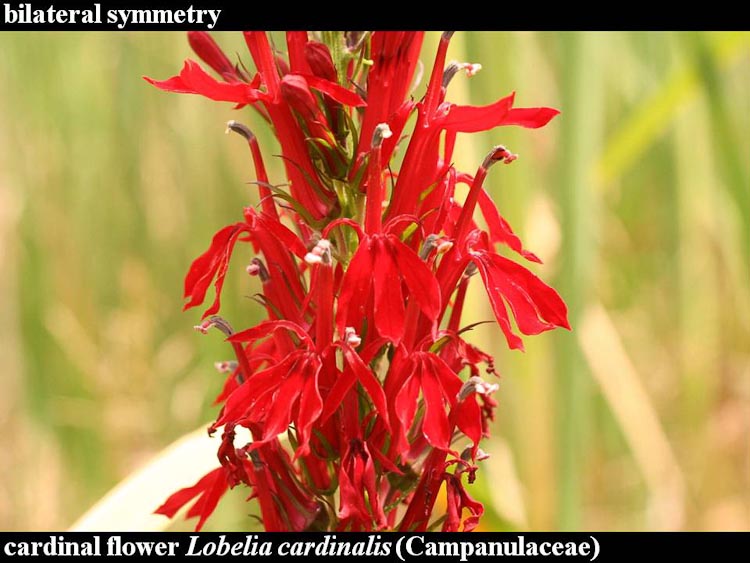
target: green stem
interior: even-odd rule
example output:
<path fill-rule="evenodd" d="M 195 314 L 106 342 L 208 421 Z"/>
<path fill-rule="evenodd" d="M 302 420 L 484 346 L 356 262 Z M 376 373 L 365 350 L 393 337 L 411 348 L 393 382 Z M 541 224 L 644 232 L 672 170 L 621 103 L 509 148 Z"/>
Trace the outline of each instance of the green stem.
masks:
<path fill-rule="evenodd" d="M 337 78 L 340 85 L 345 85 L 346 79 L 346 69 L 348 62 L 349 56 L 344 49 L 344 32 L 338 31 L 321 31 L 323 41 L 329 48 L 333 62 L 337 72 Z"/>

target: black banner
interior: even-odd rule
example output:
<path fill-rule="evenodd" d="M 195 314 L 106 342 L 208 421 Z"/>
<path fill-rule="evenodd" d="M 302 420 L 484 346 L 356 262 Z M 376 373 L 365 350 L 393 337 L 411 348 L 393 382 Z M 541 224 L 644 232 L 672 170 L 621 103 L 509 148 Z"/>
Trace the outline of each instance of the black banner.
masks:
<path fill-rule="evenodd" d="M 430 5 L 418 2 L 371 2 L 356 4 L 303 2 L 293 6 L 269 2 L 224 2 L 212 0 L 158 0 L 154 2 L 120 0 L 103 2 L 74 0 L 0 1 L 0 30 L 101 30 L 120 31 L 165 30 L 278 30 L 301 29 L 442 29 L 477 30 L 489 29 L 514 30 L 614 30 L 737 29 L 737 19 L 726 17 L 733 12 L 719 9 L 671 12 L 636 9 L 605 13 L 597 10 L 576 10 L 566 4 L 542 8 L 514 8 L 501 3 L 490 6 L 481 4 Z"/>
<path fill-rule="evenodd" d="M 552 533 L 531 532 L 519 533 L 352 533 L 96 533 L 6 533 L 0 533 L 0 558 L 17 559 L 44 557 L 123 558 L 203 557 L 240 558 L 350 560 L 354 557 L 373 560 L 406 562 L 435 557 L 447 562 L 485 561 L 508 557 L 522 560 L 647 561 L 659 558 L 679 560 L 684 557 L 700 561 L 720 561 L 746 557 L 750 546 L 750 533 L 616 533 L 612 532 Z"/>

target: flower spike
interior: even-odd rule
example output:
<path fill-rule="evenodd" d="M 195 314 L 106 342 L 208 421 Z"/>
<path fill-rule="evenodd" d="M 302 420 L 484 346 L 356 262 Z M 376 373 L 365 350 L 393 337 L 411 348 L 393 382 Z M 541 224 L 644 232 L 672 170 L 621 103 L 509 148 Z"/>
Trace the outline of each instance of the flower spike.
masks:
<path fill-rule="evenodd" d="M 248 144 L 260 203 L 244 207 L 235 222 L 217 230 L 206 250 L 192 262 L 184 281 L 185 310 L 203 305 L 213 285 L 213 300 L 194 329 L 204 334 L 216 327 L 232 348 L 234 358 L 214 364 L 225 380 L 216 402 L 220 409 L 208 432 L 221 432 L 217 467 L 192 486 L 173 493 L 156 511 L 172 518 L 185 504 L 200 530 L 228 491 L 242 485 L 257 504 L 266 531 L 423 531 L 442 525 L 444 531 L 469 531 L 477 527 L 485 508 L 467 492 L 487 454 L 478 446 L 490 433 L 498 402 L 491 396 L 499 390 L 495 359 L 469 341 L 472 327 L 461 321 L 471 283 L 482 284 L 499 327 L 510 349 L 523 349 L 522 337 L 569 325 L 564 300 L 534 273 L 496 250 L 498 242 L 532 262 L 542 262 L 525 248 L 484 187 L 492 165 L 513 163 L 518 156 L 500 144 L 492 148 L 472 176 L 451 164 L 462 133 L 489 131 L 501 126 L 543 127 L 560 112 L 549 107 L 514 107 L 514 92 L 485 106 L 458 105 L 449 101 L 448 86 L 459 70 L 471 77 L 482 68 L 478 63 L 446 62 L 453 31 L 441 34 L 423 99 L 411 98 L 424 32 L 287 32 L 286 54 L 276 49 L 263 31 L 243 34 L 256 72 L 232 64 L 208 33 L 189 32 L 188 43 L 217 79 L 189 58 L 178 74 L 166 80 L 145 79 L 163 91 L 193 94 L 255 110 L 273 128 L 286 178 L 272 185 L 254 130 L 238 120 L 227 121 L 227 132 L 237 133 Z M 219 314 L 226 277 L 260 289 L 247 301 L 254 312 L 232 312 L 232 320 L 262 313 L 262 322 L 237 331 Z M 241 254 L 245 272 L 229 268 L 235 252 Z M 458 184 L 469 186 L 465 200 L 456 197 Z M 474 220 L 478 207 L 488 228 L 484 229 Z"/>

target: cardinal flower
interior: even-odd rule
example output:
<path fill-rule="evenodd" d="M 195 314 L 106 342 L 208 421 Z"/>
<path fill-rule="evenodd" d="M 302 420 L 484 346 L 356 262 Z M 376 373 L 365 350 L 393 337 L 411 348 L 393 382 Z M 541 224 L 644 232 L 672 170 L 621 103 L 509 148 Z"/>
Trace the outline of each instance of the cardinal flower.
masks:
<path fill-rule="evenodd" d="M 186 311 L 212 299 L 195 328 L 201 333 L 222 334 L 233 358 L 216 363 L 225 380 L 216 402 L 221 408 L 209 432 L 221 432 L 217 467 L 192 486 L 176 491 L 156 511 L 172 518 L 184 505 L 200 530 L 228 490 L 245 487 L 258 505 L 265 530 L 422 531 L 442 525 L 443 531 L 474 530 L 484 509 L 467 491 L 486 456 L 478 446 L 493 428 L 497 371 L 494 357 L 472 344 L 462 316 L 470 283 L 482 284 L 508 348 L 523 349 L 522 335 L 535 335 L 558 327 L 569 328 L 564 300 L 533 271 L 515 261 L 517 255 L 539 268 L 542 260 L 525 247 L 484 188 L 491 166 L 515 162 L 517 155 L 498 144 L 472 175 L 451 164 L 459 135 L 511 126 L 543 128 L 559 111 L 546 107 L 516 107 L 513 92 L 486 106 L 459 105 L 449 101 L 448 85 L 463 70 L 469 77 L 479 71 L 481 64 L 446 62 L 452 33 L 442 34 L 423 98 L 414 100 L 423 32 L 287 32 L 285 52 L 260 30 L 244 33 L 250 61 L 231 60 L 207 33 L 190 32 L 189 45 L 217 78 L 189 58 L 178 74 L 165 80 L 146 79 L 162 91 L 200 95 L 213 101 L 233 103 L 235 111 L 252 109 L 261 126 L 270 125 L 279 143 L 285 178 L 269 177 L 258 141 L 250 128 L 234 118 L 226 126 L 248 144 L 258 204 L 248 204 L 237 219 L 218 230 L 205 251 L 190 266 L 183 285 Z M 222 311 L 221 297 L 227 277 L 247 283 L 248 307 L 238 311 Z M 263 317 L 259 324 L 235 331 L 227 319 L 244 319 L 252 315 Z M 459 199 L 457 185 L 468 185 L 468 196 Z M 444 489 L 446 502 L 441 512 L 436 501 Z M 474 218 L 478 210 L 484 218 L 486 230 Z M 241 259 L 245 268 L 229 267 Z"/>

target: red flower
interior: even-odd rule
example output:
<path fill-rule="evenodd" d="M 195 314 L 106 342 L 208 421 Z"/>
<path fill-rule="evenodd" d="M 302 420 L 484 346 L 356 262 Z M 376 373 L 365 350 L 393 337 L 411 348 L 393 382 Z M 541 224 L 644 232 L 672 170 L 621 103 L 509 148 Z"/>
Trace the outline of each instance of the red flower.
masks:
<path fill-rule="evenodd" d="M 409 296 L 430 320 L 435 321 L 440 311 L 440 292 L 433 274 L 414 252 L 393 234 L 375 234 L 363 236 L 342 281 L 342 289 L 338 299 L 337 325 L 340 331 L 346 326 L 361 327 L 364 319 L 369 317 L 370 305 L 373 312 L 371 319 L 378 333 L 397 345 L 404 336 L 407 304 L 403 291 L 405 285 Z"/>
<path fill-rule="evenodd" d="M 459 478 L 452 474 L 446 473 L 444 477 L 446 485 L 447 501 L 447 516 L 443 524 L 442 531 L 453 532 L 458 532 L 463 522 L 463 527 L 462 531 L 470 532 L 477 526 L 484 511 L 483 505 L 471 497 L 465 490 Z M 465 519 L 462 518 L 462 513 L 464 509 L 469 511 L 470 516 Z"/>
<path fill-rule="evenodd" d="M 216 298 L 211 307 L 204 312 L 204 317 L 216 313 L 220 307 L 220 296 L 232 251 L 239 235 L 247 230 L 247 226 L 241 223 L 237 223 L 223 228 L 215 234 L 208 250 L 194 261 L 189 270 L 184 283 L 184 297 L 189 300 L 184 306 L 185 310 L 203 303 L 206 293 L 211 282 L 216 278 L 215 284 Z"/>
<path fill-rule="evenodd" d="M 300 443 L 299 455 L 306 454 L 312 425 L 322 412 L 323 403 L 318 386 L 318 378 L 323 362 L 319 355 L 309 348 L 314 344 L 302 328 L 288 321 L 268 321 L 258 326 L 232 335 L 229 340 L 236 343 L 254 342 L 278 330 L 287 330 L 304 342 L 307 347 L 295 350 L 267 369 L 247 376 L 247 380 L 228 397 L 221 414 L 212 427 L 217 428 L 227 423 L 240 424 L 246 426 L 255 425 L 264 431 L 254 439 L 251 449 L 274 439 L 294 421 Z"/>
<path fill-rule="evenodd" d="M 493 252 L 485 250 L 469 250 L 469 258 L 477 267 L 488 293 L 493 310 L 511 348 L 523 349 L 523 344 L 520 338 L 512 332 L 504 302 L 510 306 L 520 331 L 528 336 L 559 327 L 570 329 L 567 319 L 567 308 L 557 292 L 545 284 L 536 276 L 524 267 Z"/>
<path fill-rule="evenodd" d="M 473 210 L 483 190 L 482 185 L 491 165 L 500 161 L 508 162 L 516 159 L 505 147 L 499 146 L 492 150 L 478 170 L 452 233 L 456 242 L 441 264 L 438 276 L 443 287 L 454 287 L 471 261 L 476 265 L 481 275 L 497 320 L 502 329 L 511 348 L 523 349 L 523 342 L 512 330 L 503 299 L 509 304 L 520 329 L 525 334 L 536 334 L 557 327 L 570 328 L 567 319 L 567 308 L 557 293 L 524 267 L 501 256 L 493 251 L 485 233 L 471 229 Z"/>
<path fill-rule="evenodd" d="M 367 444 L 355 439 L 350 442 L 342 458 L 339 472 L 341 508 L 338 515 L 341 528 L 362 529 L 368 531 L 385 527 L 386 519 L 383 509 L 377 484 L 377 474 L 373 458 L 368 449 Z M 364 496 L 363 492 L 367 493 L 368 503 Z"/>

